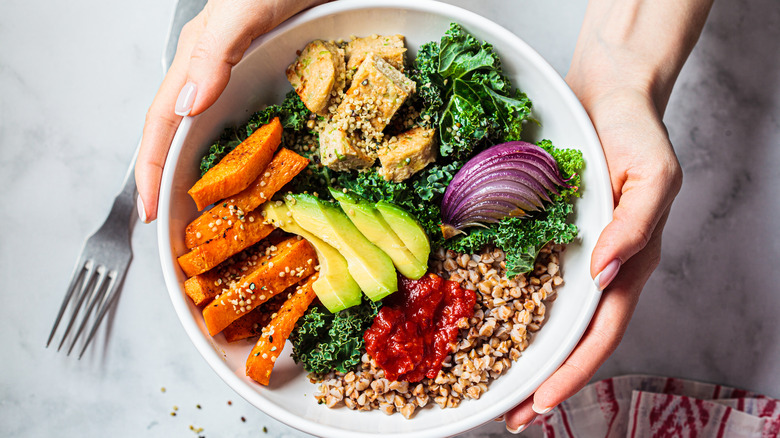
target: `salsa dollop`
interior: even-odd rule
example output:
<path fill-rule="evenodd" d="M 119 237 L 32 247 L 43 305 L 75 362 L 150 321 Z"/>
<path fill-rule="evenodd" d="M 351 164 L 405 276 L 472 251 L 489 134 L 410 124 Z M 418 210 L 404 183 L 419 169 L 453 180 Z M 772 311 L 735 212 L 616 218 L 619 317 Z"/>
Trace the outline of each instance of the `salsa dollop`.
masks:
<path fill-rule="evenodd" d="M 384 304 L 364 336 L 367 351 L 384 371 L 386 378 L 390 380 L 421 381 L 424 377 L 435 378 L 441 369 L 443 360 L 448 354 L 458 334 L 458 323 L 461 319 L 473 316 L 476 299 L 475 292 L 461 287 L 458 283 L 445 280 L 430 272 L 418 280 L 410 280 L 400 274 L 398 280 L 399 290 L 384 300 Z"/>

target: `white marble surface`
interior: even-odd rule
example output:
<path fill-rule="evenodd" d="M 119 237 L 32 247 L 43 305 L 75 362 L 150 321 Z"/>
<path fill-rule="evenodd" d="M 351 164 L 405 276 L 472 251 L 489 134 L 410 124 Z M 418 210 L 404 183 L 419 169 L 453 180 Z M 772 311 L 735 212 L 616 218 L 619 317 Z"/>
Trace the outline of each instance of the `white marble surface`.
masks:
<path fill-rule="evenodd" d="M 155 226 L 136 225 L 133 235 L 134 258 L 115 312 L 81 361 L 43 347 L 83 239 L 100 224 L 119 186 L 140 134 L 144 114 L 161 79 L 159 60 L 173 8 L 171 1 L 141 0 L 134 2 L 3 0 L 0 4 L 0 232 L 0 291 L 4 304 L 0 308 L 0 435 L 11 437 L 80 436 L 197 436 L 188 427 L 203 428 L 202 436 L 304 436 L 300 432 L 272 420 L 243 401 L 208 368 L 182 330 L 167 297 L 157 255 Z M 780 197 L 776 196 L 780 178 L 780 4 L 775 0 L 716 2 L 700 42 L 681 75 L 665 119 L 685 172 L 685 184 L 668 221 L 662 264 L 650 280 L 621 346 L 597 374 L 597 378 L 627 373 L 646 373 L 682 377 L 736 386 L 780 398 L 780 287 L 780 272 L 774 266 L 780 258 Z M 584 9 L 584 2 L 511 2 L 461 0 L 452 2 L 477 11 L 519 34 L 546 57 L 560 73 L 566 72 Z M 493 423 L 468 434 L 472 437 L 503 434 L 503 423 Z"/>

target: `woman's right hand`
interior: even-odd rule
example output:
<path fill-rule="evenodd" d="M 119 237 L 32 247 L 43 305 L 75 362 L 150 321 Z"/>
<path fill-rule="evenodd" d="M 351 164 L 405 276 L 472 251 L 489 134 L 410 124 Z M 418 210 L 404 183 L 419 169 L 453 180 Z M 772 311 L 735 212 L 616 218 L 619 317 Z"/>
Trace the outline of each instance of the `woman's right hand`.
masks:
<path fill-rule="evenodd" d="M 323 0 L 274 0 L 270 1 L 250 0 L 210 0 L 202 11 L 182 29 L 174 59 L 146 115 L 141 144 L 135 168 L 135 177 L 139 195 L 137 201 L 139 217 L 147 223 L 156 219 L 161 178 L 163 169 L 171 143 L 182 117 L 200 114 L 214 103 L 224 90 L 229 80 L 232 67 L 242 59 L 244 53 L 254 39 L 269 31 L 299 11 L 324 2 Z"/>

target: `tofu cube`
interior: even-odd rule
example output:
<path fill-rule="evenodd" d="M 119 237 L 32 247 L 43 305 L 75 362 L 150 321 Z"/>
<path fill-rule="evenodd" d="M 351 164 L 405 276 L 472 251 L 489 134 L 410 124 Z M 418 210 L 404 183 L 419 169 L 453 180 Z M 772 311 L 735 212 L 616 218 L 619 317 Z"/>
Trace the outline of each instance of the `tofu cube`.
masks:
<path fill-rule="evenodd" d="M 320 40 L 314 40 L 307 45 L 293 63 L 286 70 L 287 78 L 308 109 L 317 114 L 327 115 L 332 91 L 341 92 L 345 86 L 346 70 L 343 50 L 332 43 Z"/>
<path fill-rule="evenodd" d="M 415 91 L 415 83 L 394 67 L 375 54 L 368 53 L 353 77 L 352 83 L 345 96 L 336 111 L 335 118 L 340 127 L 348 132 L 361 130 L 365 139 L 381 139 L 384 128 L 409 95 Z"/>
<path fill-rule="evenodd" d="M 366 154 L 361 150 L 353 145 L 353 139 L 343 130 L 329 123 L 319 135 L 320 146 L 319 144 L 320 159 L 321 163 L 331 169 L 338 171 L 345 171 L 353 169 L 364 169 L 370 167 L 374 164 L 376 157 L 372 157 Z"/>
<path fill-rule="evenodd" d="M 435 134 L 435 129 L 429 129 L 421 127 L 417 127 L 398 135 L 384 144 L 378 155 L 382 167 L 377 172 L 387 180 L 400 182 L 405 180 L 424 168 L 430 163 L 436 161 Z"/>
<path fill-rule="evenodd" d="M 385 36 L 374 35 L 364 38 L 355 38 L 348 43 L 345 49 L 346 65 L 347 71 L 356 71 L 369 53 L 374 53 L 400 71 L 404 72 L 404 59 L 406 51 L 403 35 L 395 35 Z"/>

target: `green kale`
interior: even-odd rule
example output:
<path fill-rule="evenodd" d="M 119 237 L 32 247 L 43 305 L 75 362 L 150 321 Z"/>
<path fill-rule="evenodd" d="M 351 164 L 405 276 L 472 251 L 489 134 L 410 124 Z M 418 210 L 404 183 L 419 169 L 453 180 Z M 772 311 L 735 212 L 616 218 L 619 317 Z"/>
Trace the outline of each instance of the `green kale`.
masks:
<path fill-rule="evenodd" d="M 440 82 L 442 78 L 438 73 L 439 45 L 437 42 L 429 42 L 421 46 L 415 59 L 414 63 L 414 67 L 410 73 L 410 78 L 417 83 L 417 91 L 412 98 L 415 104 L 421 108 L 421 118 L 430 126 L 438 125 L 439 115 L 444 104 L 442 97 L 444 85 Z"/>
<path fill-rule="evenodd" d="M 281 105 L 271 105 L 253 114 L 248 122 L 240 126 L 226 128 L 219 139 L 210 147 L 208 152 L 202 159 L 200 164 L 201 176 L 203 175 L 256 130 L 260 127 L 268 123 L 275 117 L 279 117 L 286 137 L 286 144 L 293 144 L 297 136 L 317 134 L 307 127 L 307 122 L 316 118 L 315 114 L 311 113 L 294 91 L 289 91 Z"/>
<path fill-rule="evenodd" d="M 360 364 L 365 345 L 363 335 L 373 322 L 374 318 L 381 307 L 381 303 L 376 303 L 365 299 L 359 306 L 352 307 L 334 314 L 319 306 L 312 306 L 298 322 L 290 337 L 293 347 L 292 357 L 296 363 L 301 363 L 308 372 L 323 374 L 335 370 L 345 373 L 355 369 Z"/>
<path fill-rule="evenodd" d="M 227 128 L 216 142 L 210 146 L 208 151 L 201 160 L 200 166 L 201 176 L 205 175 L 206 172 L 213 167 L 238 145 L 247 137 L 244 133 L 243 129 L 232 127 L 234 128 Z"/>
<path fill-rule="evenodd" d="M 456 162 L 452 162 L 448 164 L 435 164 L 428 167 L 421 171 L 415 179 L 414 190 L 417 197 L 424 201 L 434 201 L 438 206 L 444 193 L 456 173 L 462 167 L 462 163 Z"/>
<path fill-rule="evenodd" d="M 506 254 L 507 276 L 513 276 L 531 270 L 540 250 L 549 242 L 563 244 L 571 242 L 577 235 L 577 227 L 573 224 L 567 223 L 567 219 L 573 211 L 573 198 L 579 196 L 580 174 L 584 164 L 581 151 L 574 149 L 556 149 L 549 140 L 544 140 L 536 144 L 550 153 L 556 160 L 562 175 L 572 187 L 561 190 L 560 194 L 552 197 L 553 202 L 542 211 L 536 212 L 525 218 L 505 218 L 496 224 L 486 228 L 472 228 L 465 234 L 443 242 L 443 246 L 457 252 L 473 254 L 480 251 L 483 247 L 492 245 L 502 249 Z"/>
<path fill-rule="evenodd" d="M 439 43 L 429 43 L 421 47 L 411 76 L 417 83 L 420 112 L 433 125 L 438 125 L 441 142 L 440 155 L 445 158 L 463 162 L 475 153 L 491 144 L 520 139 L 524 120 L 531 120 L 531 103 L 525 94 L 513 89 L 510 82 L 503 74 L 499 57 L 489 43 L 479 41 L 464 31 L 460 25 L 453 23 Z"/>

